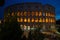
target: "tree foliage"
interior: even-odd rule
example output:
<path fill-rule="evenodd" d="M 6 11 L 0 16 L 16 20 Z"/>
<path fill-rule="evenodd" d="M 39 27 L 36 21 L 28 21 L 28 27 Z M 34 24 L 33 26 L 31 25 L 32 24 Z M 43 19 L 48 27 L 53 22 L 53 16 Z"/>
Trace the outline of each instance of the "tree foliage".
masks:
<path fill-rule="evenodd" d="M 8 22 L 4 23 L 4 25 L 2 29 L 1 36 L 1 40 L 20 40 L 21 38 L 21 36 L 23 32 L 20 28 L 17 22 Z"/>

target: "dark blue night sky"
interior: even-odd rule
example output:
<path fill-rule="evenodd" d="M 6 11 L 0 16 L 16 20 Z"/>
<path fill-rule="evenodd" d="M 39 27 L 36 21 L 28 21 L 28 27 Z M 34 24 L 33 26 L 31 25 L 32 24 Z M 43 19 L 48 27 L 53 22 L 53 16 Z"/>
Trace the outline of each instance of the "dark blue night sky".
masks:
<path fill-rule="evenodd" d="M 27 2 L 38 2 L 44 4 L 42 5 L 49 4 L 55 7 L 56 18 L 57 20 L 60 19 L 60 0 L 5 0 L 5 2 L 4 6 L 0 7 L 0 18 L 3 18 L 4 12 L 4 8 L 6 8 L 6 7 L 17 3 L 21 3 L 24 2 L 22 3 Z"/>

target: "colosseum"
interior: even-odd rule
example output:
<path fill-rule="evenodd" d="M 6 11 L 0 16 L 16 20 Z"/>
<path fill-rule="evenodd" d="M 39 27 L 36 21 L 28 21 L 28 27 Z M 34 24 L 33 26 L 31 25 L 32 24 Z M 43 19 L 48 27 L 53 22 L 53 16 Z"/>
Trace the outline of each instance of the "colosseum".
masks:
<path fill-rule="evenodd" d="M 40 32 L 41 31 L 50 31 L 55 29 L 55 19 L 56 21 L 55 16 L 55 8 L 51 5 L 47 4 L 43 5 L 40 3 L 19 3 L 21 4 L 16 4 L 9 6 L 5 8 L 4 17 L 4 21 L 7 22 L 11 22 L 13 18 L 14 21 L 13 17 L 17 19 L 16 20 L 19 24 L 22 30 L 26 31 L 33 30 L 38 29 L 36 28 L 41 28 Z"/>

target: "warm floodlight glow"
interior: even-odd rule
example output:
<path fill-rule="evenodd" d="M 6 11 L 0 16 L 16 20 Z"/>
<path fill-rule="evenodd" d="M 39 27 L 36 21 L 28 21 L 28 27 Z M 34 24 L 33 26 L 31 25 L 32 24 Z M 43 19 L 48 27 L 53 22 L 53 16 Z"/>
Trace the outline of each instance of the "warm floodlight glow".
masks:
<path fill-rule="evenodd" d="M 50 13 L 48 13 L 48 16 L 50 16 Z"/>
<path fill-rule="evenodd" d="M 23 12 L 19 13 L 22 15 L 20 16 L 23 16 Z"/>
<path fill-rule="evenodd" d="M 42 12 L 39 12 L 39 16 L 42 16 Z"/>
<path fill-rule="evenodd" d="M 27 22 L 27 19 L 25 17 L 24 22 Z"/>
<path fill-rule="evenodd" d="M 28 18 L 28 22 L 30 22 L 30 18 Z"/>
<path fill-rule="evenodd" d="M 24 13 L 24 16 L 28 15 L 27 14 L 26 10 Z"/>
<path fill-rule="evenodd" d="M 43 18 L 43 22 L 45 22 L 45 18 Z"/>
<path fill-rule="evenodd" d="M 20 16 L 20 12 L 19 13 L 18 11 L 17 16 Z"/>
<path fill-rule="evenodd" d="M 30 12 L 27 12 L 28 16 L 30 16 Z"/>
<path fill-rule="evenodd" d="M 20 22 L 19 18 L 17 18 L 17 21 Z"/>
<path fill-rule="evenodd" d="M 20 22 L 23 22 L 23 18 L 20 18 Z"/>
<path fill-rule="evenodd" d="M 48 16 L 48 13 L 46 11 L 46 16 Z"/>
<path fill-rule="evenodd" d="M 51 22 L 53 22 L 53 19 L 51 17 Z"/>
<path fill-rule="evenodd" d="M 32 17 L 32 22 L 34 22 L 34 19 Z"/>
<path fill-rule="evenodd" d="M 49 18 L 49 22 L 51 22 L 51 18 Z"/>
<path fill-rule="evenodd" d="M 14 12 L 13 11 L 11 15 L 14 16 Z"/>
<path fill-rule="evenodd" d="M 33 10 L 31 15 L 34 16 L 35 12 L 34 14 Z"/>
<path fill-rule="evenodd" d="M 38 18 L 37 19 L 36 17 L 35 22 L 38 22 Z"/>
<path fill-rule="evenodd" d="M 39 22 L 42 22 L 42 18 L 41 19 L 40 17 Z"/>
<path fill-rule="evenodd" d="M 36 10 L 36 16 L 38 16 L 38 12 Z"/>
<path fill-rule="evenodd" d="M 46 24 L 48 22 L 48 18 L 46 18 Z"/>

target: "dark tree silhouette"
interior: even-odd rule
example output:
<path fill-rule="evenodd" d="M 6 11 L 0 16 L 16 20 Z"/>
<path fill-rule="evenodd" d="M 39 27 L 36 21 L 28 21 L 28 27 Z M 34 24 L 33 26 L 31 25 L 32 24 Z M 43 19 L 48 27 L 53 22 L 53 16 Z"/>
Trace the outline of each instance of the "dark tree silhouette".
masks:
<path fill-rule="evenodd" d="M 60 19 L 56 21 L 56 25 L 57 25 L 56 27 L 58 31 L 59 33 L 60 31 L 60 26 L 57 26 L 60 25 Z"/>
<path fill-rule="evenodd" d="M 21 40 L 21 37 L 23 32 L 20 28 L 18 24 L 18 22 L 6 22 L 4 25 L 4 27 L 2 31 L 2 36 L 1 40 L 4 40 L 2 39 L 7 40 Z"/>
<path fill-rule="evenodd" d="M 0 0 L 0 6 L 3 6 L 5 2 L 5 0 Z"/>

